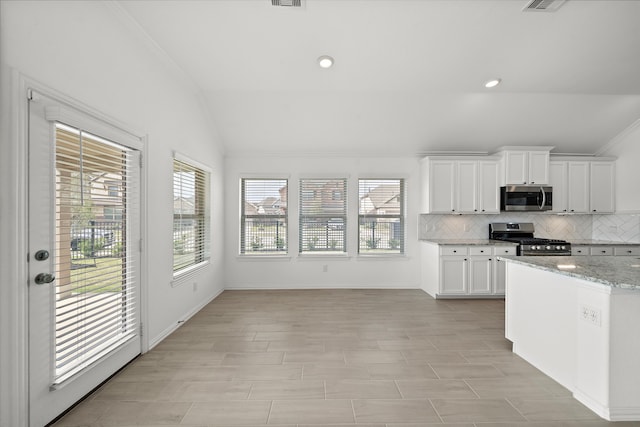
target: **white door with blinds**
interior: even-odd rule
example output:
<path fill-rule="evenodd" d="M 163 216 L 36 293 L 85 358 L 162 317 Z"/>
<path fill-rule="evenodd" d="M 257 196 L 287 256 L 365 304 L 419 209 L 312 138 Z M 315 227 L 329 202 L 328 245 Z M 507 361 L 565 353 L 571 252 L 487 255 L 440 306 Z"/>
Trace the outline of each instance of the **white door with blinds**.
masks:
<path fill-rule="evenodd" d="M 140 302 L 140 150 L 142 146 L 140 140 L 126 132 L 39 93 L 30 91 L 29 112 L 29 284 L 29 425 L 36 427 L 46 425 L 140 353 L 141 347 L 139 310 Z"/>

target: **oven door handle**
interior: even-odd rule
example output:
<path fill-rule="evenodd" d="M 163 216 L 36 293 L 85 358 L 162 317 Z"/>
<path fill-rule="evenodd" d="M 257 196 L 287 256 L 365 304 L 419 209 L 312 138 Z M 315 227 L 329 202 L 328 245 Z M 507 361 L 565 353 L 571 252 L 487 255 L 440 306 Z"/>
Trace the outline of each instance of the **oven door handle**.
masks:
<path fill-rule="evenodd" d="M 541 185 L 540 190 L 540 191 L 542 195 L 542 202 L 540 206 L 539 207 L 540 210 L 542 210 L 546 202 L 546 192 L 545 194 L 544 189 Z"/>

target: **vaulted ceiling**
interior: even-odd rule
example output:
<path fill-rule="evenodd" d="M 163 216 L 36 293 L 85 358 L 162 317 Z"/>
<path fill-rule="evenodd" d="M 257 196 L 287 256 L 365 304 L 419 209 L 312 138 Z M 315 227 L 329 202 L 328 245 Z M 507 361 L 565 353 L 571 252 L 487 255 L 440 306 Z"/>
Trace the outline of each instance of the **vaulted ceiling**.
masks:
<path fill-rule="evenodd" d="M 230 155 L 249 153 L 376 155 L 408 155 L 444 151 L 491 152 L 502 145 L 551 145 L 560 153 L 595 153 L 640 118 L 640 2 L 619 0 L 568 0 L 553 12 L 522 12 L 528 0 L 304 0 L 301 8 L 271 6 L 271 0 L 120 1 L 115 4 L 193 81 Z M 321 70 L 316 61 L 321 54 L 335 57 L 334 67 Z M 502 83 L 494 89 L 485 89 L 484 81 L 501 77 Z"/>

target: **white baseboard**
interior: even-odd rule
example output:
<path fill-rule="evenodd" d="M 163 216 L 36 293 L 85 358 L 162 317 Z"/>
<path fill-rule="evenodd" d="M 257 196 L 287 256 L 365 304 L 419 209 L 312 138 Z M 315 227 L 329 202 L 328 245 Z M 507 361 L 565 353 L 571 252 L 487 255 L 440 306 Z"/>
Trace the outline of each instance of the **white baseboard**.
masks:
<path fill-rule="evenodd" d="M 181 325 L 192 317 L 208 304 L 219 296 L 225 289 L 223 288 L 216 293 L 210 298 L 195 307 L 184 315 L 176 324 L 172 325 L 164 330 L 160 334 L 149 341 L 149 347 L 148 352 L 161 342 L 168 336 L 180 327 Z"/>
<path fill-rule="evenodd" d="M 225 290 L 314 290 L 337 289 L 379 289 L 383 290 L 396 289 L 421 289 L 420 285 L 374 285 L 348 284 L 329 284 L 325 285 L 319 284 L 308 284 L 294 285 L 278 283 L 279 284 L 258 283 L 260 284 L 247 284 L 237 285 L 229 284 L 225 286 Z"/>

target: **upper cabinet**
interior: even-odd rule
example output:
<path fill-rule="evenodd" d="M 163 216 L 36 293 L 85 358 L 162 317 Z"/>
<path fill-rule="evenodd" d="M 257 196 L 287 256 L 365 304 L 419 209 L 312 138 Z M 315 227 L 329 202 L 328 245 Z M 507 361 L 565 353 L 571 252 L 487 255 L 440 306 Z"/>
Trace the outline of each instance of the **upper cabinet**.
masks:
<path fill-rule="evenodd" d="M 615 210 L 615 163 L 611 161 L 604 162 L 604 161 L 597 162 L 593 161 L 590 166 L 590 209 L 592 213 L 613 213 Z"/>
<path fill-rule="evenodd" d="M 615 162 L 610 159 L 568 160 L 554 160 L 550 161 L 550 184 L 553 189 L 553 212 L 562 213 L 611 213 L 615 211 L 614 189 L 615 173 Z"/>
<path fill-rule="evenodd" d="M 491 214 L 499 214 L 499 164 L 497 159 L 488 159 L 482 160 L 468 159 L 439 158 L 424 158 L 422 166 L 423 200 L 422 212 L 427 213 Z"/>
<path fill-rule="evenodd" d="M 503 147 L 501 152 L 504 168 L 504 179 L 503 183 L 506 185 L 547 185 L 549 182 L 549 160 L 550 150 L 554 147 L 536 147 L 536 149 L 527 149 L 524 147 L 521 149 L 514 149 L 517 147 Z"/>

